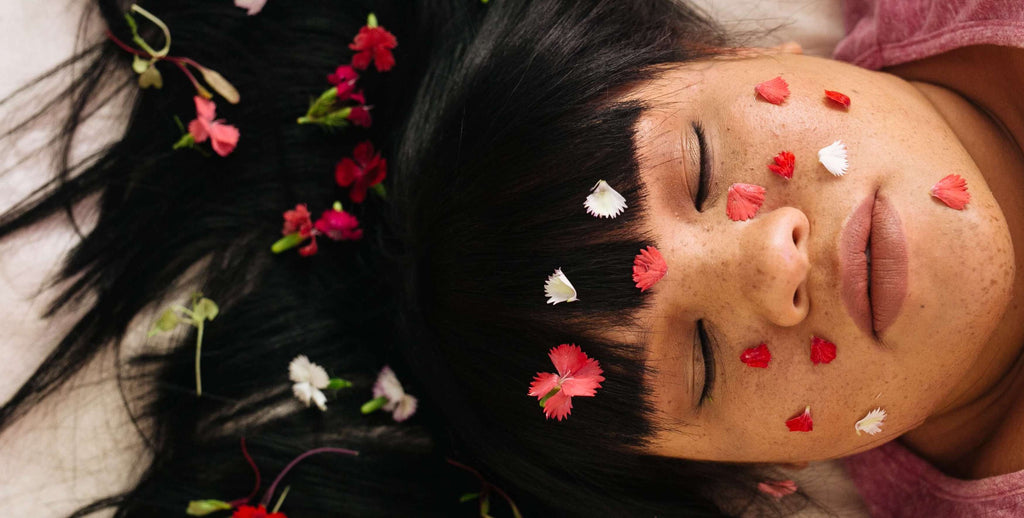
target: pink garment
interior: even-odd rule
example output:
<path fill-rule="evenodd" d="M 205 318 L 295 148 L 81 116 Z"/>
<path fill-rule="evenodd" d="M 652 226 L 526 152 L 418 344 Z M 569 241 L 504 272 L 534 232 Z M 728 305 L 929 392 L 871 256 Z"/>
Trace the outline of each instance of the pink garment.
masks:
<path fill-rule="evenodd" d="M 846 36 L 835 48 L 833 58 L 871 69 L 878 69 L 920 59 L 965 46 L 984 44 L 1024 47 L 1024 0 L 843 0 L 843 13 Z"/>
<path fill-rule="evenodd" d="M 845 466 L 873 518 L 932 518 L 936 517 L 951 518 L 1007 518 L 1024 516 L 1024 471 L 976 480 L 962 480 L 949 477 L 894 441 L 875 449 L 844 459 Z"/>

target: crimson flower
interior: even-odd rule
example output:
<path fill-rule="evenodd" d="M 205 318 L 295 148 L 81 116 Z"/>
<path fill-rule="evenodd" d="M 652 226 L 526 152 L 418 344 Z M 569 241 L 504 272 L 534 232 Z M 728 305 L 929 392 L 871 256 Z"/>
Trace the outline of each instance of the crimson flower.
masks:
<path fill-rule="evenodd" d="M 340 187 L 352 186 L 350 193 L 351 200 L 356 203 L 360 203 L 364 200 L 368 189 L 380 183 L 386 176 L 386 159 L 383 159 L 379 153 L 375 154 L 372 142 L 364 141 L 355 147 L 352 158 L 345 157 L 337 164 L 335 174 L 336 181 Z"/>
<path fill-rule="evenodd" d="M 232 518 L 287 518 L 285 514 L 280 512 L 272 513 L 268 513 L 266 509 L 262 504 L 257 507 L 244 505 L 237 508 L 232 515 Z"/>
<path fill-rule="evenodd" d="M 358 80 L 359 76 L 358 72 L 350 65 L 341 65 L 336 68 L 335 72 L 331 73 L 327 77 L 328 82 L 333 85 L 337 85 Z"/>
<path fill-rule="evenodd" d="M 327 75 L 327 81 L 336 86 L 336 97 L 339 102 L 354 101 L 360 104 L 365 104 L 365 96 L 361 90 L 356 90 L 356 83 L 359 77 L 355 69 L 349 65 L 341 65 L 331 74 Z"/>
<path fill-rule="evenodd" d="M 769 164 L 768 168 L 773 172 L 784 178 L 789 179 L 793 177 L 795 165 L 795 157 L 793 153 L 788 151 L 783 151 L 774 156 L 774 164 Z"/>
<path fill-rule="evenodd" d="M 823 363 L 828 364 L 836 358 L 836 345 L 828 341 L 816 336 L 812 336 L 810 357 L 814 365 Z"/>
<path fill-rule="evenodd" d="M 303 241 L 307 239 L 311 239 L 309 244 L 299 249 L 299 253 L 303 256 L 310 256 L 315 254 L 318 250 L 316 239 L 317 232 L 314 229 L 310 214 L 305 204 L 298 204 L 294 210 L 285 211 L 283 215 L 285 222 L 281 233 L 286 236 L 293 234 L 298 234 L 300 239 L 297 242 Z"/>
<path fill-rule="evenodd" d="M 642 292 L 651 287 L 667 274 L 667 265 L 664 259 L 658 250 L 652 246 L 648 246 L 635 256 L 634 261 L 632 280 L 636 283 L 636 287 L 641 289 Z"/>
<path fill-rule="evenodd" d="M 197 144 L 210 139 L 214 151 L 221 156 L 226 156 L 232 152 L 236 146 L 240 136 L 239 130 L 233 126 L 224 124 L 222 120 L 215 120 L 216 107 L 214 102 L 199 96 L 195 96 L 194 100 L 198 117 L 189 123 L 188 130 Z"/>
<path fill-rule="evenodd" d="M 560 421 L 570 414 L 572 408 L 571 397 L 576 396 L 593 397 L 605 378 L 597 360 L 590 358 L 575 344 L 563 344 L 549 350 L 549 356 L 558 373 L 537 373 L 530 387 L 528 395 L 537 397 L 541 401 L 546 418 L 555 418 Z"/>
<path fill-rule="evenodd" d="M 350 240 L 359 240 L 362 236 L 362 229 L 358 228 L 359 223 L 356 217 L 346 212 L 332 208 L 323 212 L 320 219 L 314 225 L 315 229 L 320 233 L 335 241 Z"/>
<path fill-rule="evenodd" d="M 383 72 L 391 69 L 396 64 L 391 50 L 397 46 L 397 40 L 394 35 L 382 27 L 376 26 L 374 17 L 367 26 L 362 27 L 348 48 L 357 52 L 352 58 L 352 66 L 357 69 L 363 70 L 369 67 L 370 63 L 374 61 L 377 71 Z"/>
<path fill-rule="evenodd" d="M 771 354 L 766 344 L 762 343 L 756 347 L 748 348 L 741 354 L 740 358 L 742 362 L 751 367 L 762 368 L 767 368 L 771 358 Z"/>
<path fill-rule="evenodd" d="M 369 113 L 369 109 L 365 106 L 360 105 L 352 107 L 347 119 L 355 125 L 367 128 L 371 126 L 371 117 Z M 349 99 L 358 101 L 363 100 L 362 92 L 357 92 L 350 95 Z"/>

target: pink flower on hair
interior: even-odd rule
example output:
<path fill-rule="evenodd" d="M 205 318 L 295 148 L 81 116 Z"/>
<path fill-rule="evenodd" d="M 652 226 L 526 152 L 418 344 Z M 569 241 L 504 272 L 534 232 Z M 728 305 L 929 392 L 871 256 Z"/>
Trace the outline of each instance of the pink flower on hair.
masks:
<path fill-rule="evenodd" d="M 347 119 L 355 125 L 366 128 L 370 127 L 372 122 L 369 110 L 366 106 L 361 105 L 352 107 Z M 356 92 L 349 97 L 349 99 L 359 101 L 363 100 L 362 92 Z"/>
<path fill-rule="evenodd" d="M 336 96 L 338 102 L 353 101 L 361 104 L 365 104 L 365 98 L 362 91 L 357 91 L 355 87 L 359 76 L 355 69 L 349 65 L 341 65 L 331 74 L 327 76 L 328 82 L 336 86 Z"/>
<path fill-rule="evenodd" d="M 336 68 L 335 72 L 331 73 L 327 77 L 328 82 L 333 85 L 337 85 L 358 80 L 359 76 L 358 72 L 350 65 L 341 65 Z"/>
<path fill-rule="evenodd" d="M 380 183 L 386 176 L 386 159 L 383 159 L 379 153 L 375 154 L 372 142 L 364 141 L 355 147 L 352 158 L 345 157 L 337 164 L 335 174 L 336 181 L 340 187 L 352 186 L 350 193 L 351 200 L 356 203 L 360 203 L 364 200 L 368 189 Z"/>
<path fill-rule="evenodd" d="M 537 373 L 530 387 L 528 395 L 537 397 L 541 402 L 546 418 L 562 420 L 570 414 L 572 407 L 571 398 L 575 396 L 593 397 L 605 378 L 597 360 L 590 358 L 575 344 L 562 344 L 549 350 L 549 357 L 554 365 L 557 373 Z"/>
<path fill-rule="evenodd" d="M 287 518 L 285 514 L 279 512 L 273 513 L 269 513 L 263 505 L 256 507 L 246 505 L 242 505 L 237 508 L 232 515 L 232 518 Z"/>
<path fill-rule="evenodd" d="M 234 2 L 235 6 L 245 9 L 247 9 L 247 14 L 250 16 L 258 14 L 263 8 L 267 0 L 235 0 Z"/>
<path fill-rule="evenodd" d="M 306 204 L 297 204 L 295 209 L 284 212 L 284 225 L 282 231 L 283 235 L 298 233 L 304 237 L 308 237 L 312 234 L 313 224 Z"/>
<path fill-rule="evenodd" d="M 356 217 L 346 212 L 332 208 L 323 212 L 320 219 L 316 222 L 314 226 L 316 230 L 331 239 L 336 241 L 351 240 L 357 240 L 361 239 L 363 232 L 358 227 L 359 223 Z"/>
<path fill-rule="evenodd" d="M 220 120 L 215 120 L 216 106 L 214 102 L 199 96 L 195 96 L 194 100 L 198 117 L 189 123 L 188 130 L 197 144 L 210 139 L 214 151 L 221 156 L 226 156 L 232 152 L 236 146 L 240 136 L 240 132 L 236 127 L 225 124 Z"/>
<path fill-rule="evenodd" d="M 650 288 L 661 279 L 662 279 L 667 272 L 667 265 L 664 259 L 658 250 L 652 246 L 648 246 L 635 256 L 634 262 L 632 279 L 636 283 L 636 287 L 641 289 L 642 292 Z"/>
<path fill-rule="evenodd" d="M 391 50 L 397 46 L 397 38 L 383 27 L 375 26 L 375 18 L 366 26 L 362 27 L 348 48 L 357 52 L 352 58 L 352 66 L 357 69 L 363 70 L 369 67 L 370 63 L 374 62 L 377 70 L 383 72 L 391 69 L 396 64 Z"/>

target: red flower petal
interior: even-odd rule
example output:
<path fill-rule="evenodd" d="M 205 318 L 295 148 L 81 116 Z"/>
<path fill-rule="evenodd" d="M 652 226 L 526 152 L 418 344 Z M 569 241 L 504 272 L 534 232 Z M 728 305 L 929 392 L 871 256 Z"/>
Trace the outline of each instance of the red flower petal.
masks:
<path fill-rule="evenodd" d="M 194 96 L 194 103 L 196 108 L 197 118 L 204 119 L 211 122 L 215 117 L 216 110 L 216 106 L 214 101 L 198 96 Z"/>
<path fill-rule="evenodd" d="M 294 210 L 285 211 L 283 215 L 285 222 L 282 231 L 282 235 L 287 235 L 298 232 L 305 237 L 309 236 L 312 228 L 311 216 L 305 204 L 297 204 Z"/>
<path fill-rule="evenodd" d="M 349 65 L 341 65 L 336 68 L 335 72 L 327 76 L 328 82 L 333 85 L 340 85 L 343 83 L 351 83 L 358 80 L 359 76 L 355 69 Z"/>
<path fill-rule="evenodd" d="M 544 412 L 547 418 L 555 418 L 560 420 L 568 416 L 572 409 L 571 398 L 575 396 L 593 397 L 605 378 L 597 360 L 590 358 L 575 344 L 562 344 L 549 350 L 549 357 L 559 373 L 536 373 L 528 394 L 541 400 L 556 387 L 560 389 L 556 394 L 547 399 L 544 405 Z"/>
<path fill-rule="evenodd" d="M 397 40 L 395 36 L 382 27 L 375 27 L 363 26 L 348 48 L 357 52 L 352 59 L 352 66 L 357 69 L 366 69 L 372 61 L 376 61 L 376 69 L 381 72 L 389 70 L 395 63 L 391 50 L 397 46 Z"/>
<path fill-rule="evenodd" d="M 736 183 L 730 186 L 727 197 L 727 214 L 729 218 L 735 221 L 743 221 L 752 218 L 759 210 L 764 200 L 766 189 L 760 186 L 749 184 Z"/>
<path fill-rule="evenodd" d="M 836 345 L 828 341 L 812 335 L 811 346 L 811 351 L 810 356 L 812 361 L 815 365 L 825 363 L 823 364 L 828 364 L 836 358 Z"/>
<path fill-rule="evenodd" d="M 955 174 L 950 174 L 931 187 L 930 192 L 932 196 L 938 199 L 951 208 L 962 211 L 970 200 L 970 194 L 967 189 L 966 180 Z"/>
<path fill-rule="evenodd" d="M 565 418 L 571 413 L 572 405 L 571 397 L 563 391 L 560 391 L 546 401 L 543 408 L 545 415 L 548 419 L 554 418 L 560 421 Z"/>
<path fill-rule="evenodd" d="M 793 176 L 795 167 L 795 158 L 794 154 L 788 151 L 783 151 L 774 157 L 774 164 L 769 164 L 768 167 L 771 171 L 789 180 Z"/>
<path fill-rule="evenodd" d="M 741 354 L 740 358 L 742 362 L 751 367 L 763 368 L 767 368 L 770 360 L 771 360 L 771 354 L 766 344 L 762 343 L 756 347 L 748 348 Z"/>
<path fill-rule="evenodd" d="M 786 425 L 789 429 L 789 431 L 808 432 L 813 431 L 813 423 L 810 412 L 810 408 L 808 405 L 802 413 L 786 421 Z"/>
<path fill-rule="evenodd" d="M 285 514 L 280 512 L 274 513 L 268 513 L 266 509 L 263 505 L 256 507 L 246 505 L 242 505 L 237 508 L 232 515 L 232 518 L 287 518 Z"/>
<path fill-rule="evenodd" d="M 318 247 L 315 236 L 312 236 L 311 241 L 309 244 L 299 249 L 299 255 L 306 257 L 311 256 L 316 254 L 318 250 Z"/>
<path fill-rule="evenodd" d="M 642 292 L 650 288 L 661 279 L 662 279 L 667 272 L 667 265 L 664 259 L 658 250 L 652 246 L 648 246 L 639 253 L 634 259 L 633 273 L 632 278 L 636 285 Z"/>
<path fill-rule="evenodd" d="M 780 77 L 778 77 L 765 81 L 755 86 L 756 93 L 770 103 L 778 105 L 783 103 L 790 94 L 787 82 Z"/>
<path fill-rule="evenodd" d="M 349 240 L 357 240 L 361 239 L 363 232 L 358 227 L 359 223 L 356 217 L 346 212 L 330 209 L 323 212 L 321 217 L 314 225 L 317 230 L 331 239 L 336 241 Z"/>
<path fill-rule="evenodd" d="M 556 373 L 537 373 L 534 378 L 527 395 L 541 398 L 558 385 L 559 377 Z"/>
<path fill-rule="evenodd" d="M 828 99 L 844 107 L 849 107 L 851 102 L 849 97 L 837 91 L 825 90 L 825 94 Z"/>
<path fill-rule="evenodd" d="M 353 158 L 344 158 L 336 165 L 335 178 L 339 186 L 344 187 L 352 186 L 350 197 L 354 203 L 360 203 L 364 200 L 368 189 L 378 184 L 385 179 L 387 162 L 379 153 L 375 153 L 371 142 L 365 141 L 358 144 L 353 151 Z"/>
<path fill-rule="evenodd" d="M 372 123 L 371 117 L 368 109 L 364 106 L 356 106 L 351 108 L 351 110 L 347 119 L 355 125 L 360 127 L 369 128 Z"/>

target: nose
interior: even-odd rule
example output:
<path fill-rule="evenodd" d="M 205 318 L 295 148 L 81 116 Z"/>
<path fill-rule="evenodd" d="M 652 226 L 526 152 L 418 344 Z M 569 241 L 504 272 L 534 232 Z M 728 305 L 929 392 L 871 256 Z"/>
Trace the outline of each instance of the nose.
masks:
<path fill-rule="evenodd" d="M 807 279 L 810 265 L 808 255 L 809 220 L 802 211 L 791 207 L 781 207 L 754 219 L 748 228 L 743 229 L 740 254 L 744 257 L 738 264 L 740 271 L 737 276 L 745 286 L 746 297 L 753 305 L 755 311 L 774 324 L 785 327 L 797 325 L 806 318 L 810 305 L 807 287 Z"/>

